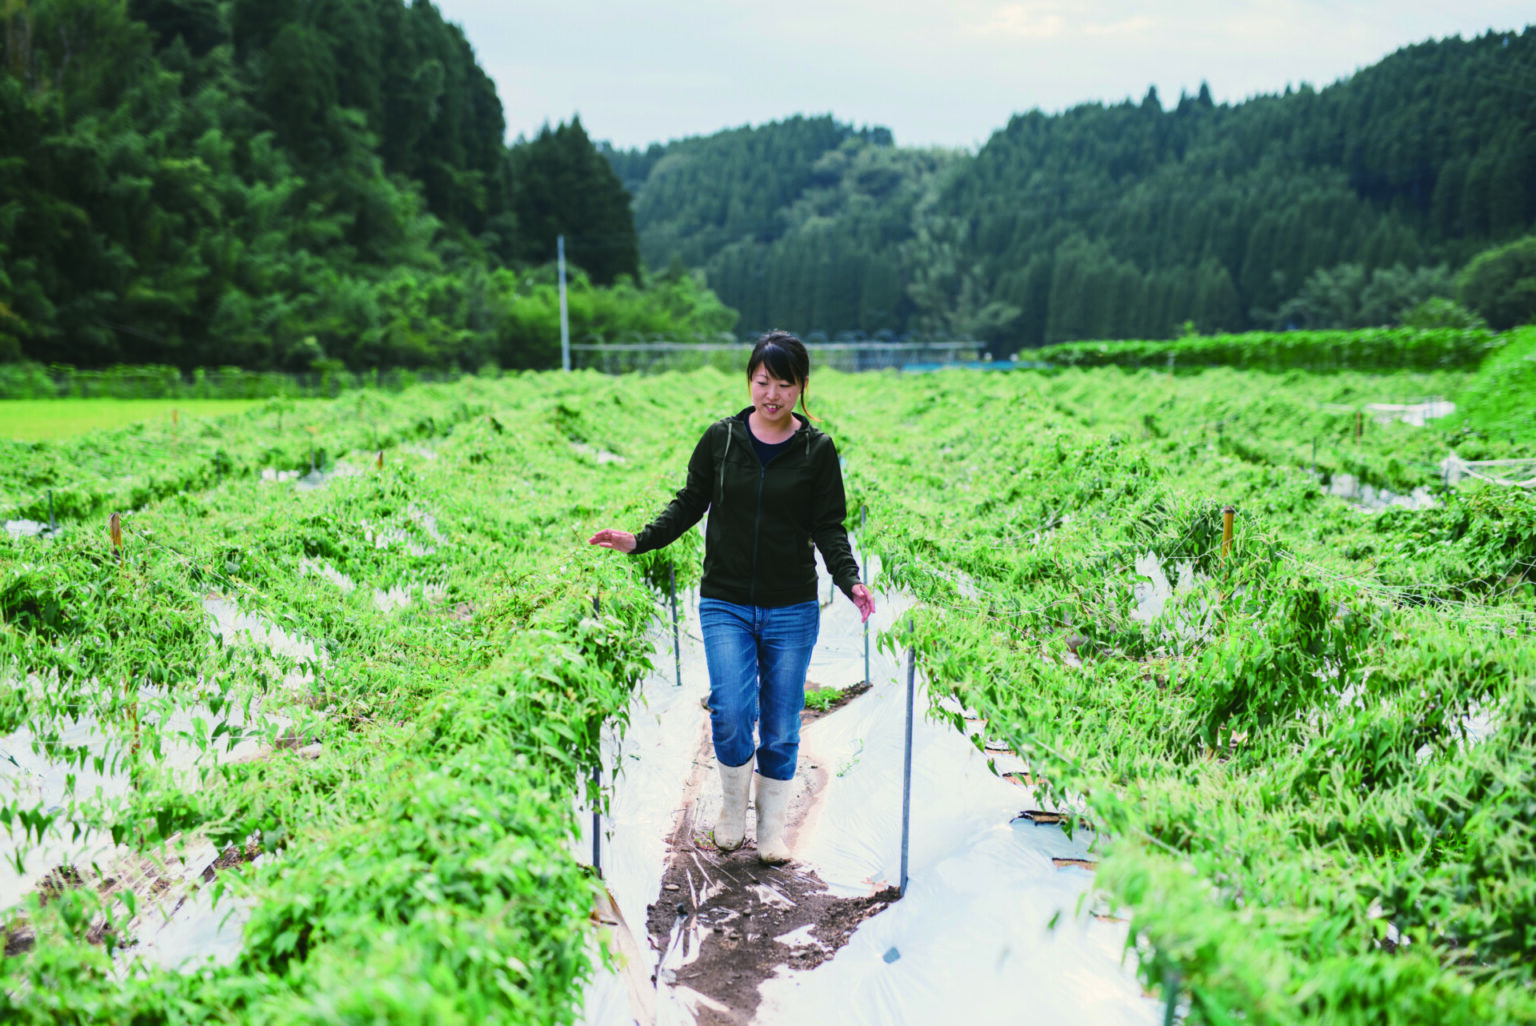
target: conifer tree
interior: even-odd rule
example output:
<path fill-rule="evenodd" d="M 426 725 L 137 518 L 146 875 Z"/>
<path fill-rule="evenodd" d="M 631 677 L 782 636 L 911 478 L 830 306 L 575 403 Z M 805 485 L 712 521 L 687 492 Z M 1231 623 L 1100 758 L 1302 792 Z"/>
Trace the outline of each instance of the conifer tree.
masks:
<path fill-rule="evenodd" d="M 612 284 L 621 274 L 639 279 L 639 255 L 630 198 L 614 170 L 593 145 L 577 117 L 552 129 L 545 127 L 535 139 L 516 148 L 512 155 L 516 186 L 513 206 L 523 241 L 521 256 L 531 263 L 554 259 L 557 236 L 566 235 L 566 258 L 584 269 L 598 285 Z"/>

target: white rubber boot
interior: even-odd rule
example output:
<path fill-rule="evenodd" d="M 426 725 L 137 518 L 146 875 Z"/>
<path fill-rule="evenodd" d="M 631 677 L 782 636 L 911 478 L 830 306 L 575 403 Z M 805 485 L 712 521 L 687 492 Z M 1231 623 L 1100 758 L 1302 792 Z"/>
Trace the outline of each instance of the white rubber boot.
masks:
<path fill-rule="evenodd" d="M 782 864 L 790 861 L 791 856 L 785 836 L 788 801 L 794 786 L 794 781 L 781 781 L 758 775 L 756 789 L 757 825 L 757 844 L 759 861 L 766 864 Z"/>
<path fill-rule="evenodd" d="M 717 848 L 723 852 L 733 851 L 741 846 L 745 838 L 745 817 L 756 757 L 739 767 L 719 766 L 723 793 L 722 809 L 713 831 L 712 838 Z"/>

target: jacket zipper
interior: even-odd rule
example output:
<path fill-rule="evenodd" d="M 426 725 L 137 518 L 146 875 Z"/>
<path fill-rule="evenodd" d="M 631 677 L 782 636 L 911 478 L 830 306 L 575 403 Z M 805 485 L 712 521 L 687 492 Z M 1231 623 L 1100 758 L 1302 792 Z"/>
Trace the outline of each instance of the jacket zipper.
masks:
<path fill-rule="evenodd" d="M 749 589 L 749 605 L 755 605 L 755 590 L 759 543 L 761 502 L 762 494 L 766 473 L 766 467 L 760 464 L 760 475 L 754 519 L 752 571 Z"/>
<path fill-rule="evenodd" d="M 748 605 L 755 605 L 756 571 L 758 560 L 762 494 L 766 476 L 766 467 L 759 459 L 760 466 L 759 487 L 757 493 L 756 505 L 754 513 L 753 548 L 751 578 L 749 585 L 749 600 Z M 809 436 L 807 432 L 807 461 L 809 458 Z M 729 450 L 729 433 L 728 435 L 727 454 Z M 722 460 L 722 483 L 724 470 Z M 756 458 L 755 447 L 753 453 Z"/>

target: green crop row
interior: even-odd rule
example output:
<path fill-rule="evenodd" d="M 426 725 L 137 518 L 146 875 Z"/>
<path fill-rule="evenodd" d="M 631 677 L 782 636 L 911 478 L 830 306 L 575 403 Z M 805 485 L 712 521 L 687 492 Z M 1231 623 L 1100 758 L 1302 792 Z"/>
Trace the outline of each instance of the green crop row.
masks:
<path fill-rule="evenodd" d="M 76 716 L 94 716 L 124 742 L 135 737 L 130 793 L 115 800 L 74 793 L 61 811 L 5 804 L 8 826 L 57 815 L 153 853 L 176 836 L 206 836 L 220 846 L 256 841 L 268 859 L 220 879 L 256 902 L 236 963 L 186 974 L 153 970 L 123 978 L 110 962 L 114 934 L 99 929 L 103 914 L 120 927 L 132 908 L 80 887 L 0 912 L 8 927 L 25 920 L 38 936 L 32 949 L 0 961 L 0 1017 L 17 1022 L 181 1021 L 282 1022 L 364 1018 L 419 1022 L 570 1021 L 590 964 L 592 878 L 567 851 L 578 826 L 573 806 L 596 762 L 601 724 L 625 716 L 631 689 L 645 668 L 643 634 L 655 612 L 644 569 L 580 544 L 598 521 L 633 520 L 668 490 L 646 461 L 615 463 L 575 446 L 589 435 L 677 459 L 678 412 L 596 376 L 507 380 L 445 402 L 475 409 L 418 452 L 390 450 L 385 466 L 305 493 L 238 474 L 155 499 L 124 518 L 121 563 L 102 532 L 67 530 L 56 538 L 0 539 L 0 665 L 7 680 L 34 673 L 47 687 L 5 689 L 4 729 L 28 726 L 59 763 L 83 769 L 92 755 L 68 743 L 65 728 Z M 320 758 L 308 762 L 280 743 L 272 757 L 240 764 L 199 763 L 199 788 L 161 765 L 173 706 L 204 709 L 202 744 L 218 750 L 242 731 L 232 711 L 257 696 L 290 719 L 291 746 L 319 742 Z M 211 592 L 315 645 L 314 659 L 276 658 L 249 646 L 212 644 L 201 604 Z M 443 420 L 441 396 L 429 389 L 406 399 L 380 433 L 409 439 L 421 414 Z M 248 421 L 228 418 L 223 445 L 259 451 Z M 405 587 L 417 600 L 405 610 L 381 610 L 372 593 Z M 166 686 L 156 698 L 100 681 L 139 681 Z M 312 572 L 317 561 L 356 584 L 350 593 Z M 337 429 L 357 413 L 355 397 L 333 411 Z M 279 678 L 310 670 L 286 689 Z"/>
<path fill-rule="evenodd" d="M 490 397 L 516 388 L 513 377 L 503 389 L 495 380 L 470 378 L 458 383 L 418 387 L 400 395 L 360 389 L 329 403 L 306 403 L 301 407 L 287 399 L 272 399 L 233 418 L 179 422 L 163 420 L 51 442 L 0 441 L 0 515 L 46 522 L 51 508 L 56 518 L 67 520 L 100 516 L 111 510 L 135 509 L 185 492 L 209 489 L 227 479 L 257 478 L 263 471 L 286 472 L 328 468 L 340 454 L 370 452 L 445 436 L 457 426 L 490 412 Z"/>
<path fill-rule="evenodd" d="M 322 396 L 333 397 L 343 390 L 368 386 L 397 392 L 424 382 L 461 380 L 465 375 L 457 372 L 425 371 L 397 368 L 384 372 L 355 373 L 336 368 L 304 374 L 246 370 L 240 367 L 196 368 L 185 374 L 181 368 L 159 364 L 118 365 L 96 369 L 78 368 L 64 364 L 42 364 L 24 361 L 0 364 L 0 399 L 108 398 L 129 399 L 167 398 L 242 399 L 290 398 Z"/>
<path fill-rule="evenodd" d="M 915 387 L 839 390 L 832 407 L 850 458 L 849 481 L 871 509 L 871 539 L 892 579 L 920 598 L 915 645 L 930 681 L 956 697 L 1029 761 L 1041 799 L 1068 803 L 1100 832 L 1102 886 L 1133 910 L 1132 936 L 1147 981 L 1188 997 L 1191 1023 L 1305 1023 L 1523 1022 L 1533 1017 L 1536 905 L 1536 647 L 1536 496 L 1516 488 L 1443 487 L 1427 457 L 1453 443 L 1490 445 L 1461 429 L 1372 424 L 1359 438 L 1326 407 L 1344 398 L 1319 389 L 1354 388 L 1357 401 L 1391 401 L 1424 381 L 1354 375 L 1341 381 L 1218 370 L 1182 377 L 1111 369 L 1040 376 L 938 376 Z M 1441 505 L 1368 514 L 1327 495 L 1307 464 L 1312 432 L 1324 434 L 1319 460 L 1350 458 L 1358 466 L 1395 466 L 1400 484 L 1430 487 Z M 1188 581 L 1150 624 L 1139 617 L 1135 589 L 1152 584 L 1135 569 L 1149 552 L 1170 582 Z M 1223 558 L 1223 507 L 1234 506 L 1234 540 Z M 1531 457 L 1530 440 L 1503 445 L 1508 456 Z"/>
<path fill-rule="evenodd" d="M 1376 372 L 1473 368 L 1505 344 L 1505 336 L 1478 329 L 1435 329 L 1385 328 L 1354 331 L 1315 330 L 1184 337 L 1172 341 L 1077 342 L 1052 345 L 1030 352 L 1030 358 L 1059 367 L 1088 367 L 1111 366 L 1184 370 L 1192 367 L 1221 366 L 1272 372 L 1354 370 Z"/>

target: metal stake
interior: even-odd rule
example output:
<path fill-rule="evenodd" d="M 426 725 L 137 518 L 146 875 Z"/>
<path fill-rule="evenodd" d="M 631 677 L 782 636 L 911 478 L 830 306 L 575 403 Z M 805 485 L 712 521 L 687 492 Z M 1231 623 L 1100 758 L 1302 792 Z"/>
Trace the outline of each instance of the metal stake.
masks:
<path fill-rule="evenodd" d="M 568 315 L 566 281 L 564 236 L 560 233 L 557 238 L 558 290 L 562 355 L 562 369 L 566 372 L 571 371 L 571 354 Z"/>
<path fill-rule="evenodd" d="M 681 687 L 680 647 L 679 621 L 675 569 L 675 564 L 669 564 L 669 574 L 672 622 L 674 633 L 674 647 L 676 682 L 676 686 Z"/>
<path fill-rule="evenodd" d="M 594 766 L 591 778 L 591 788 L 594 804 L 593 814 L 592 865 L 598 877 L 602 878 L 603 874 L 601 866 L 601 817 L 599 797 L 601 782 L 600 767 Z"/>
<path fill-rule="evenodd" d="M 861 579 L 867 588 L 869 584 L 868 569 L 868 557 L 867 546 L 865 542 L 865 529 L 867 521 L 867 506 L 861 504 L 860 533 L 861 561 Z M 866 683 L 870 682 L 869 635 L 869 627 L 867 617 L 863 622 L 864 679 Z"/>
<path fill-rule="evenodd" d="M 51 534 L 57 532 L 57 527 L 54 509 L 53 493 L 50 488 L 47 493 L 48 497 L 49 517 L 49 528 Z"/>
<path fill-rule="evenodd" d="M 904 766 L 903 784 L 900 895 L 904 897 L 908 881 L 910 822 L 913 717 L 915 686 L 915 647 L 912 642 L 913 624 L 909 619 L 909 638 Z"/>
<path fill-rule="evenodd" d="M 1177 1021 L 1177 1010 L 1181 984 L 1181 978 L 1177 971 L 1169 971 L 1165 976 L 1163 981 L 1165 992 L 1164 1026 L 1173 1026 Z"/>
<path fill-rule="evenodd" d="M 594 803 L 592 829 L 592 865 L 599 879 L 603 877 L 601 865 L 601 821 L 600 800 L 601 770 L 600 737 L 599 739 L 599 764 L 594 766 L 591 773 L 591 787 L 590 792 Z M 600 615 L 600 597 L 594 593 L 593 602 L 594 615 Z"/>

